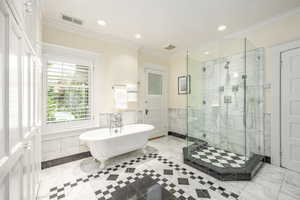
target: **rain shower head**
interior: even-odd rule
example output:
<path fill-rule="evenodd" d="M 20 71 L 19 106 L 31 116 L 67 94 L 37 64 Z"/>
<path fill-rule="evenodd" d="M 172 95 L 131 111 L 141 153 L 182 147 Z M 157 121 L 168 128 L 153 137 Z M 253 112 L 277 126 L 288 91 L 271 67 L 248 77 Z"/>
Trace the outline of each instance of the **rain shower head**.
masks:
<path fill-rule="evenodd" d="M 225 69 L 229 69 L 229 67 L 230 61 L 226 61 L 226 63 L 224 67 Z"/>

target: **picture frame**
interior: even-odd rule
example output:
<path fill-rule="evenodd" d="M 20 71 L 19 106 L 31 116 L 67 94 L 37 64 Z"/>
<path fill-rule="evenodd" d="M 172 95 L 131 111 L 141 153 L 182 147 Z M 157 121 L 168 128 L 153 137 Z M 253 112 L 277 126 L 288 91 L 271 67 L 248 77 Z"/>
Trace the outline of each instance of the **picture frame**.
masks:
<path fill-rule="evenodd" d="M 191 76 L 189 75 L 185 76 L 179 76 L 178 79 L 178 95 L 189 94 L 191 93 L 191 89 L 190 84 L 191 86 L 190 82 L 191 84 Z"/>

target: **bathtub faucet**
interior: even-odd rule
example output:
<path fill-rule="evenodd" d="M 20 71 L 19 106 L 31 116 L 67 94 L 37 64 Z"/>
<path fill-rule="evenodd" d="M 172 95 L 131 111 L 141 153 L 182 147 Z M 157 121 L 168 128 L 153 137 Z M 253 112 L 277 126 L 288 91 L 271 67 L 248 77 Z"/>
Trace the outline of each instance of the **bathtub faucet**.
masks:
<path fill-rule="evenodd" d="M 122 118 L 122 114 L 120 113 L 111 113 L 110 116 L 110 131 L 116 133 L 120 133 L 121 131 L 121 129 L 123 125 Z"/>

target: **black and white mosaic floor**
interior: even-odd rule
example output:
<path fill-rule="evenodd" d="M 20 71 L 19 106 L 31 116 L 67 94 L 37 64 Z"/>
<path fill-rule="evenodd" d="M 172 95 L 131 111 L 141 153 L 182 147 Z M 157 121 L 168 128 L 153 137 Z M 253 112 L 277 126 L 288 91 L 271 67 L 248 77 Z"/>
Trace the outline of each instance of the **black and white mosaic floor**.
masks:
<path fill-rule="evenodd" d="M 116 200 L 158 200 L 193 199 L 226 200 L 230 199 L 235 200 L 295 200 L 300 199 L 300 187 L 299 182 L 300 178 L 300 174 L 272 165 L 265 164 L 252 181 L 221 181 L 188 165 L 184 164 L 182 149 L 186 144 L 184 140 L 176 138 L 172 136 L 168 136 L 160 139 L 149 141 L 146 156 L 141 151 L 137 151 L 123 155 L 110 159 L 107 164 L 107 168 L 103 170 L 99 170 L 99 165 L 90 157 L 56 166 L 42 170 L 41 175 L 37 200 L 103 200 L 107 199 Z"/>
<path fill-rule="evenodd" d="M 100 200 L 163 200 L 173 200 L 177 199 L 182 200 L 205 199 L 238 199 L 239 195 L 235 193 L 228 191 L 224 188 L 188 170 L 182 166 L 155 153 L 150 153 L 150 154 L 128 161 L 86 176 L 78 178 L 75 180 L 68 182 L 49 188 L 49 199 L 51 200 L 68 199 L 68 194 L 76 192 L 76 188 L 83 184 L 87 184 L 92 187 L 95 199 Z M 148 165 L 136 165 L 142 162 L 148 162 Z"/>
<path fill-rule="evenodd" d="M 234 153 L 221 149 L 211 146 L 205 145 L 197 147 L 194 151 L 193 149 L 191 156 L 194 159 L 198 159 L 204 162 L 208 163 L 217 167 L 224 168 L 232 167 L 233 168 L 239 168 L 244 167 L 247 160 L 248 159 L 244 156 Z"/>

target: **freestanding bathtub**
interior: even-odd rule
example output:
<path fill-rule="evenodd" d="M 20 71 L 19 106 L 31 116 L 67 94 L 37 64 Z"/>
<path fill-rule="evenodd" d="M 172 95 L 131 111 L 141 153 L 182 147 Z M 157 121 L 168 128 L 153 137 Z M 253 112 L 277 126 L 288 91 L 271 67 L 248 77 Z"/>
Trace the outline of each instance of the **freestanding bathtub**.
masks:
<path fill-rule="evenodd" d="M 154 128 L 154 126 L 146 124 L 134 124 L 132 125 L 127 125 L 122 127 L 122 131 L 117 133 L 111 132 L 109 128 L 103 128 L 89 131 L 84 133 L 79 136 L 80 140 L 86 142 L 88 146 L 93 157 L 97 160 L 101 162 L 102 169 L 105 165 L 105 161 L 110 158 L 115 156 L 139 149 L 141 149 L 145 147 L 149 138 L 151 132 Z"/>

